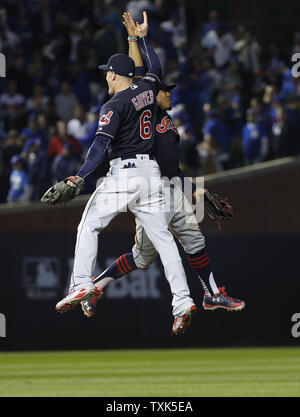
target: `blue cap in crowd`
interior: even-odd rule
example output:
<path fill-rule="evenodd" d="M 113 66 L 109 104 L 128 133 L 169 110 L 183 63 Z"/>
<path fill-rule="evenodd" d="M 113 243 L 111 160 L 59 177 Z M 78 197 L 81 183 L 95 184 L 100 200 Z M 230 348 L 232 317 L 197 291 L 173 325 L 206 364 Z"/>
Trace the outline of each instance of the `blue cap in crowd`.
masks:
<path fill-rule="evenodd" d="M 11 158 L 10 163 L 12 165 L 14 165 L 18 163 L 21 163 L 22 161 L 21 157 L 19 155 L 15 155 Z"/>
<path fill-rule="evenodd" d="M 31 146 L 37 146 L 41 145 L 41 140 L 36 138 L 30 138 L 32 139 L 28 139 L 25 143 L 24 146 L 23 151 L 27 152 Z"/>
<path fill-rule="evenodd" d="M 135 65 L 133 59 L 128 56 L 128 55 L 120 53 L 119 53 L 110 57 L 107 64 L 98 66 L 100 70 L 108 71 L 112 71 L 119 75 L 126 77 L 133 77 L 135 72 Z"/>

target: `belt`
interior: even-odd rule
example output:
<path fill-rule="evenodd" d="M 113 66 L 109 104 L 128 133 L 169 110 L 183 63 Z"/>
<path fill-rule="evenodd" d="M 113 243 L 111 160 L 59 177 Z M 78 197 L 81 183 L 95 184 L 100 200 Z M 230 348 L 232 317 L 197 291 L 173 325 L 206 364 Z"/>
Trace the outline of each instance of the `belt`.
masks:
<path fill-rule="evenodd" d="M 148 157 L 147 159 L 151 160 L 155 160 L 154 156 L 146 154 L 140 154 L 137 156 L 137 155 L 134 155 L 121 157 L 121 160 L 134 159 L 141 159 L 139 158 L 138 157 L 138 156 L 142 157 L 144 156 L 142 155 L 144 155 Z"/>

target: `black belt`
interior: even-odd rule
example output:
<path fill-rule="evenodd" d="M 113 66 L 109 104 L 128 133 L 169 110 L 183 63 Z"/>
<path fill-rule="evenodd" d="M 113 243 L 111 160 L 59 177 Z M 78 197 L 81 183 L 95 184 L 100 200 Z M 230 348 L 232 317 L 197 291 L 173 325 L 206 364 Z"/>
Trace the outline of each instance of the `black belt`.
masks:
<path fill-rule="evenodd" d="M 137 156 L 138 155 L 133 155 L 129 156 L 125 156 L 121 157 L 121 160 L 132 159 L 138 159 Z M 149 156 L 150 161 L 151 160 L 155 160 L 154 156 L 148 155 L 149 154 L 144 154 L 146 156 Z M 142 154 L 140 154 L 140 155 L 144 155 Z"/>

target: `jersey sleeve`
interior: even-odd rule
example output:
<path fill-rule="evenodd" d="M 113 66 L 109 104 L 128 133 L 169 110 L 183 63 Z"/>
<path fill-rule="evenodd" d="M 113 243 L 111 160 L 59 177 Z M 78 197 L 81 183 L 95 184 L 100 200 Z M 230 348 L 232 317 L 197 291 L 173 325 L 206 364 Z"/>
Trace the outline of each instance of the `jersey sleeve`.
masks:
<path fill-rule="evenodd" d="M 108 106 L 104 105 L 101 109 L 99 117 L 98 127 L 97 129 L 96 136 L 98 135 L 102 135 L 107 136 L 107 138 L 112 140 L 116 138 L 117 132 L 119 128 L 120 124 L 120 115 L 119 110 L 115 107 Z"/>
<path fill-rule="evenodd" d="M 146 75 L 142 79 L 143 82 L 147 82 L 152 84 L 153 90 L 154 88 L 156 95 L 161 88 L 162 68 L 159 59 L 150 42 L 147 37 L 139 38 L 139 45 L 142 57 L 146 67 Z"/>
<path fill-rule="evenodd" d="M 77 175 L 84 179 L 96 169 L 99 164 L 100 166 L 107 156 L 106 152 L 109 141 L 108 137 L 104 135 L 98 134 L 100 135 L 96 135 L 95 139 L 88 151 L 87 156 L 86 154 L 86 159 L 82 166 L 78 172 Z"/>

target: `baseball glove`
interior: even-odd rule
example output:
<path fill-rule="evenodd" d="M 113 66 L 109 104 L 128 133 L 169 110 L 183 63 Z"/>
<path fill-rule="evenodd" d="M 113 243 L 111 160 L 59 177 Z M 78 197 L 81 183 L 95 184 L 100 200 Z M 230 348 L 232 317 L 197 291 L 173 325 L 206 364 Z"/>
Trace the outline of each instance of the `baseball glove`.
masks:
<path fill-rule="evenodd" d="M 52 205 L 61 204 L 65 204 L 77 196 L 84 187 L 85 182 L 81 177 L 77 176 L 71 176 L 60 182 L 57 182 L 45 192 L 41 199 L 41 202 Z M 73 185 L 68 184 L 70 181 Z"/>
<path fill-rule="evenodd" d="M 219 220 L 225 220 L 233 217 L 233 211 L 232 206 L 229 202 L 227 198 L 223 198 L 216 194 L 212 193 L 205 189 L 204 196 L 204 208 L 207 215 L 212 219 L 216 220 L 218 225 L 219 229 L 221 229 L 220 225 Z"/>

